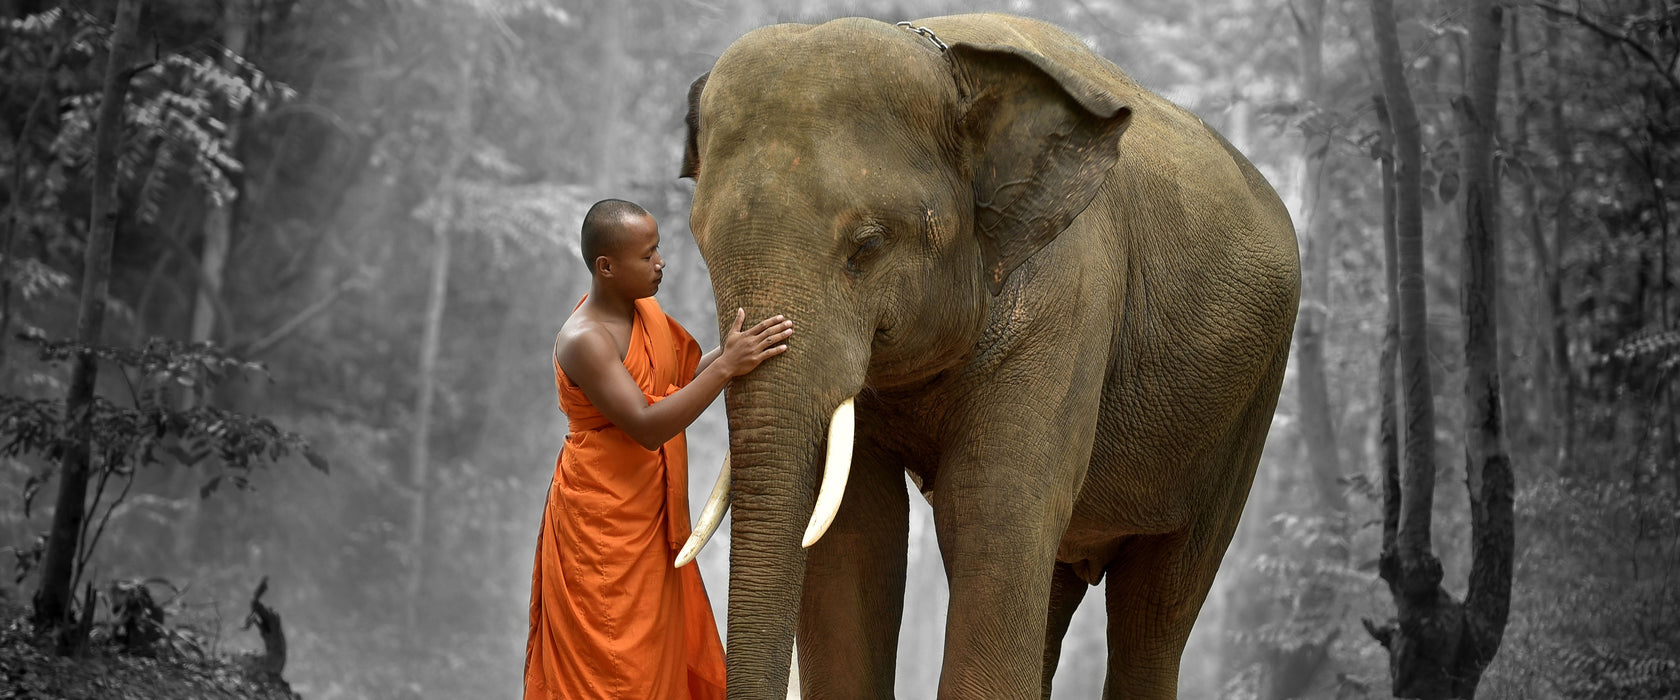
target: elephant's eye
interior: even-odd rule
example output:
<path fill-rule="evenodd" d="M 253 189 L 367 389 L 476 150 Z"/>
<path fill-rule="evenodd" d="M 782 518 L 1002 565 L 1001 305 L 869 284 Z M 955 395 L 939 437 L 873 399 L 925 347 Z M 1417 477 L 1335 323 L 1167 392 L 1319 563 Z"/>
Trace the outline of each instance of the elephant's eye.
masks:
<path fill-rule="evenodd" d="M 885 242 L 885 230 L 880 226 L 872 224 L 861 228 L 853 235 L 852 242 L 855 247 L 846 264 L 848 272 L 853 275 L 860 274 L 864 263 Z"/>

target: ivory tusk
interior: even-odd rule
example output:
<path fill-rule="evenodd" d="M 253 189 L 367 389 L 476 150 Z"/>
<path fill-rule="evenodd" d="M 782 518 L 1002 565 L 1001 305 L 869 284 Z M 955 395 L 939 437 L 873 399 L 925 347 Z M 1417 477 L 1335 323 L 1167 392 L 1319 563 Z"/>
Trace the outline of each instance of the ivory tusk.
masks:
<path fill-rule="evenodd" d="M 681 567 L 690 564 L 715 532 L 731 503 L 730 493 L 731 485 L 731 464 L 730 455 L 726 451 L 716 483 L 705 505 L 700 513 L 690 536 L 676 558 L 674 567 Z"/>
<path fill-rule="evenodd" d="M 855 433 L 854 399 L 848 397 L 834 412 L 828 431 L 828 445 L 823 479 L 811 519 L 804 536 L 802 546 L 809 548 L 821 538 L 834 520 L 844 494 L 851 464 Z"/>

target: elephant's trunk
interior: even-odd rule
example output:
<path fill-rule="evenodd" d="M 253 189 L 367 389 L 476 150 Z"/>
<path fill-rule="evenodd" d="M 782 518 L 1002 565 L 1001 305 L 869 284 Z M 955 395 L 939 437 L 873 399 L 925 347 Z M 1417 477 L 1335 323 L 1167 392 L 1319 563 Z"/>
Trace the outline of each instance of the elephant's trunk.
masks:
<path fill-rule="evenodd" d="M 730 411 L 733 503 L 727 633 L 729 698 L 785 698 L 805 567 L 805 550 L 801 547 L 802 534 L 811 513 L 816 487 L 816 460 L 822 440 L 820 422 L 808 411 L 736 405 L 747 403 L 736 388 L 730 388 Z"/>
<path fill-rule="evenodd" d="M 730 698 L 785 698 L 806 569 L 805 536 L 812 520 L 830 424 L 838 407 L 863 389 L 875 320 L 862 312 L 841 279 L 811 271 L 812 250 L 772 244 L 792 231 L 824 231 L 828 222 L 803 219 L 799 212 L 816 211 L 816 207 L 795 208 L 788 216 L 769 217 L 763 213 L 775 200 L 770 189 L 759 188 L 752 202 L 721 202 L 696 210 L 712 212 L 697 239 L 703 239 L 719 314 L 720 335 L 735 321 L 737 308 L 743 308 L 749 320 L 784 314 L 794 325 L 787 351 L 732 381 L 725 396 L 730 428 L 732 515 L 726 658 Z M 849 443 L 853 425 L 842 416 L 844 429 L 834 443 Z M 819 519 L 814 535 L 832 521 L 832 514 Z M 823 500 L 838 502 L 844 483 Z"/>
<path fill-rule="evenodd" d="M 849 475 L 855 432 L 855 411 L 853 399 L 847 399 L 835 411 L 829 424 L 827 453 L 821 486 L 813 512 L 801 545 L 808 548 L 821 538 L 837 514 Z M 703 547 L 708 543 L 731 504 L 731 457 L 726 451 L 715 484 L 695 523 L 693 531 L 675 560 L 675 567 L 682 567 L 693 561 Z"/>
<path fill-rule="evenodd" d="M 845 487 L 854 427 L 849 400 L 862 388 L 867 358 L 866 334 L 821 323 L 822 314 L 806 311 L 811 305 L 791 302 L 777 310 L 788 310 L 796 325 L 789 351 L 734 381 L 726 393 L 730 427 L 732 511 L 727 663 L 731 698 L 785 698 L 805 571 L 807 535 L 819 537 L 832 521 Z M 825 468 L 824 451 L 832 451 L 837 458 Z M 819 500 L 819 479 L 825 484 Z"/>

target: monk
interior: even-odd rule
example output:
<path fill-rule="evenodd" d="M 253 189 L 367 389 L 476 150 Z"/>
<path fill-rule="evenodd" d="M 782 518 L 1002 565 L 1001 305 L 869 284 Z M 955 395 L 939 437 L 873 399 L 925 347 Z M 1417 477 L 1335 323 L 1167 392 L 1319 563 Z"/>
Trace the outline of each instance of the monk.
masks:
<path fill-rule="evenodd" d="M 683 432 L 730 382 L 785 350 L 793 323 L 778 314 L 743 332 L 744 312 L 740 310 L 720 347 L 702 355 L 695 340 L 652 299 L 663 277 L 657 222 L 641 206 L 611 198 L 593 205 L 582 226 L 582 253 L 592 273 L 591 289 L 559 331 L 554 348 L 556 387 L 570 427 L 549 489 L 534 565 L 524 680 L 526 700 L 591 699 L 656 700 L 723 699 L 725 691 L 723 649 L 696 564 L 673 568 L 674 555 L 690 534 L 687 500 L 687 454 Z"/>

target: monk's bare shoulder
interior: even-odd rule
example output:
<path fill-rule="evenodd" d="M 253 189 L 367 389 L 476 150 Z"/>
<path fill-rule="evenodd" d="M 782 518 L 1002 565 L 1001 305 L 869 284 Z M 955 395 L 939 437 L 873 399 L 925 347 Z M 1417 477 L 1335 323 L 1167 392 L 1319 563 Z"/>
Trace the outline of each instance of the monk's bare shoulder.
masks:
<path fill-rule="evenodd" d="M 611 333 L 604 325 L 579 313 L 574 313 L 562 326 L 556 337 L 553 356 L 563 372 L 575 382 L 576 378 L 588 373 L 598 372 L 613 355 L 614 342 Z"/>

